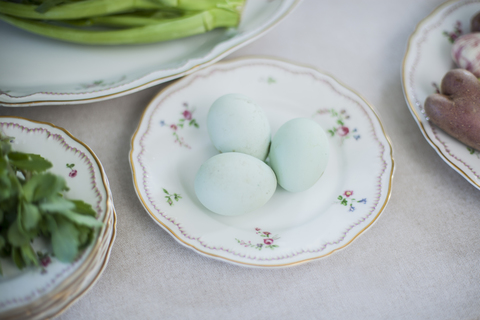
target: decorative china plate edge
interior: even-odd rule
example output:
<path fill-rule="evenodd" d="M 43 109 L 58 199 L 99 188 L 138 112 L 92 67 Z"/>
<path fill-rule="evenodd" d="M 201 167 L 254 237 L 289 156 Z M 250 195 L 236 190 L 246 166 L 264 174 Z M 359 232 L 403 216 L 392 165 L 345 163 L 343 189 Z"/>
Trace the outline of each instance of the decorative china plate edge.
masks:
<path fill-rule="evenodd" d="M 424 24 L 434 17 L 440 12 L 451 5 L 461 2 L 463 0 L 450 0 L 438 6 L 428 15 L 419 22 L 408 39 L 404 57 L 402 63 L 402 89 L 406 103 L 410 111 L 425 139 L 443 160 L 453 169 L 461 175 L 469 182 L 478 189 L 480 189 L 480 183 L 475 181 L 471 176 L 453 162 L 432 139 L 427 132 L 421 117 L 418 113 L 413 103 L 408 95 L 406 90 L 407 86 L 407 81 L 405 68 L 410 51 L 413 45 L 413 41 L 420 31 Z"/>
<path fill-rule="evenodd" d="M 196 64 L 186 70 L 182 70 L 191 61 L 195 59 L 190 60 L 178 68 L 179 72 L 152 80 L 118 92 L 103 94 L 98 94 L 98 92 L 93 92 L 91 97 L 74 99 L 60 100 L 52 99 L 48 96 L 42 98 L 41 95 L 46 95 L 45 93 L 39 92 L 32 93 L 30 96 L 40 95 L 39 98 L 21 102 L 5 101 L 0 93 L 0 106 L 9 107 L 23 107 L 47 105 L 57 105 L 82 104 L 107 100 L 137 92 L 147 88 L 173 80 L 185 76 L 209 66 L 227 56 L 231 53 L 252 42 L 267 33 L 287 16 L 294 11 L 303 0 L 294 0 L 289 8 L 278 16 L 268 25 L 264 29 L 259 31 L 243 41 L 226 49 L 217 54 L 213 54 L 213 58 Z M 159 71 L 160 70 L 156 70 L 137 79 L 131 81 L 130 83 L 141 82 L 141 79 Z M 218 44 L 212 48 L 212 50 L 202 58 L 210 56 L 217 47 Z M 104 91 L 108 91 L 114 88 L 109 88 Z M 200 61 L 202 57 L 196 59 Z"/>
<path fill-rule="evenodd" d="M 249 60 L 267 60 L 290 64 L 295 66 L 309 69 L 331 78 L 344 88 L 348 90 L 360 98 L 370 109 L 376 118 L 390 150 L 389 154 L 386 150 L 384 154 L 390 157 L 391 163 L 391 167 L 388 180 L 388 188 L 384 203 L 383 203 L 373 219 L 351 239 L 342 246 L 327 253 L 312 258 L 308 258 L 292 262 L 280 264 L 270 264 L 250 263 L 232 259 L 220 255 L 207 252 L 185 241 L 168 226 L 158 219 L 155 216 L 148 208 L 145 201 L 139 191 L 136 179 L 136 172 L 133 164 L 134 144 L 135 139 L 140 130 L 141 124 L 148 110 L 148 106 L 175 83 L 170 84 L 161 89 L 151 100 L 147 105 L 140 118 L 139 123 L 131 139 L 131 149 L 129 155 L 129 161 L 132 173 L 132 178 L 135 191 L 143 207 L 153 220 L 166 231 L 172 235 L 174 239 L 186 247 L 191 249 L 204 256 L 236 265 L 249 267 L 276 268 L 298 265 L 325 257 L 348 246 L 374 224 L 377 220 L 381 213 L 383 213 L 389 201 L 392 191 L 392 184 L 395 168 L 394 153 L 391 141 L 387 134 L 378 114 L 370 103 L 360 94 L 327 72 L 322 71 L 317 68 L 308 65 L 296 63 L 289 60 L 266 56 L 248 56 L 217 62 L 217 65 L 222 65 Z"/>
<path fill-rule="evenodd" d="M 116 233 L 117 217 L 115 209 L 112 206 L 112 220 L 113 218 L 112 227 L 112 233 L 108 247 L 106 248 L 106 252 L 99 270 L 91 282 L 87 286 L 83 288 L 77 293 L 76 293 L 75 297 L 60 309 L 49 316 L 53 318 L 59 316 L 86 294 L 98 281 L 105 270 L 107 265 L 110 258 L 112 248 L 114 242 L 116 238 Z"/>

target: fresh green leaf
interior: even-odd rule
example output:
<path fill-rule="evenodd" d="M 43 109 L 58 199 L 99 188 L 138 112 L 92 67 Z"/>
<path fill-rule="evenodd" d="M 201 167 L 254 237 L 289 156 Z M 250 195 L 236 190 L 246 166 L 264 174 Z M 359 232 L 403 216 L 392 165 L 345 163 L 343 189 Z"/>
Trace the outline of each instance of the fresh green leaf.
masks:
<path fill-rule="evenodd" d="M 27 266 L 29 265 L 33 265 L 38 266 L 39 264 L 38 258 L 36 254 L 32 248 L 30 244 L 26 244 L 28 245 L 25 245 L 20 248 L 20 252 L 22 256 L 23 260 Z"/>
<path fill-rule="evenodd" d="M 2 201 L 11 197 L 14 193 L 12 186 L 11 178 L 7 175 L 2 175 L 4 176 L 0 176 L 0 201 Z"/>
<path fill-rule="evenodd" d="M 94 238 L 94 234 L 93 229 L 88 227 L 82 226 L 77 226 L 77 230 L 79 231 L 79 249 L 81 250 L 87 247 L 92 242 Z"/>
<path fill-rule="evenodd" d="M 8 171 L 8 163 L 5 157 L 0 157 L 0 176 L 2 176 L 7 175 Z"/>
<path fill-rule="evenodd" d="M 11 252 L 12 258 L 15 264 L 19 269 L 23 269 L 25 267 L 25 263 L 20 252 L 20 248 L 12 248 L 12 254 Z"/>
<path fill-rule="evenodd" d="M 53 217 L 52 219 L 55 223 L 51 223 L 52 243 L 53 251 L 55 255 L 60 261 L 69 263 L 73 261 L 76 257 L 78 253 L 79 239 L 78 240 L 79 233 L 74 224 L 67 220 L 61 217 L 57 217 L 54 221 Z"/>
<path fill-rule="evenodd" d="M 4 155 L 8 154 L 11 150 L 11 147 L 10 140 L 14 139 L 12 137 L 2 136 L 0 133 L 0 155 Z"/>
<path fill-rule="evenodd" d="M 41 219 L 41 215 L 39 210 L 38 207 L 30 203 L 24 202 L 22 202 L 22 218 L 23 226 L 27 231 L 36 228 L 38 224 Z"/>
<path fill-rule="evenodd" d="M 61 212 L 57 212 L 57 214 L 62 216 L 66 218 L 72 222 L 79 225 L 83 225 L 89 227 L 100 227 L 104 224 L 102 222 L 97 220 L 93 217 L 80 214 L 74 212 L 69 210 Z"/>
<path fill-rule="evenodd" d="M 96 212 L 92 207 L 91 205 L 80 200 L 70 200 L 73 204 L 74 202 L 75 208 L 72 210 L 77 213 L 94 217 L 96 217 Z"/>
<path fill-rule="evenodd" d="M 68 189 L 64 178 L 50 173 L 41 172 L 51 167 L 51 163 L 38 155 L 18 152 L 11 152 L 10 139 L 0 134 L 0 257 L 9 258 L 21 269 L 29 265 L 39 265 L 39 257 L 31 246 L 31 241 L 40 234 L 50 239 L 54 253 L 61 261 L 71 262 L 78 256 L 78 252 L 88 246 L 93 241 L 95 234 L 95 227 L 103 226 L 102 222 L 96 220 L 96 212 L 91 205 L 79 200 L 69 200 L 62 197 L 62 192 Z M 72 168 L 75 164 L 67 164 L 67 167 Z"/>
<path fill-rule="evenodd" d="M 39 206 L 40 210 L 52 213 L 56 213 L 65 212 L 75 208 L 75 204 L 72 202 L 58 195 L 55 195 L 50 197 L 44 202 L 39 203 Z"/>
<path fill-rule="evenodd" d="M 35 202 L 45 198 L 47 198 L 57 194 L 62 191 L 67 190 L 66 182 L 62 177 L 54 175 L 50 173 L 46 173 L 34 175 L 23 187 L 23 191 L 28 202 Z"/>
<path fill-rule="evenodd" d="M 25 170 L 38 172 L 42 172 L 52 167 L 51 162 L 50 162 L 39 155 L 35 154 L 27 154 L 19 152 L 10 152 L 8 155 L 10 162 L 16 167 L 21 170 Z"/>
<path fill-rule="evenodd" d="M 57 229 L 57 224 L 55 220 L 53 215 L 45 215 L 45 221 L 47 225 L 48 231 L 50 234 L 55 230 Z"/>
<path fill-rule="evenodd" d="M 1 250 L 5 247 L 6 243 L 6 242 L 5 238 L 1 235 L 0 236 L 0 250 Z"/>
<path fill-rule="evenodd" d="M 39 222 L 38 227 L 38 233 L 39 235 L 43 235 L 49 237 L 50 235 L 48 224 L 46 220 L 47 219 L 43 219 Z"/>
<path fill-rule="evenodd" d="M 22 233 L 19 229 L 18 227 L 18 223 L 12 223 L 8 229 L 7 238 L 9 242 L 10 243 L 15 247 L 20 247 L 29 243 L 30 242 L 30 238 Z"/>

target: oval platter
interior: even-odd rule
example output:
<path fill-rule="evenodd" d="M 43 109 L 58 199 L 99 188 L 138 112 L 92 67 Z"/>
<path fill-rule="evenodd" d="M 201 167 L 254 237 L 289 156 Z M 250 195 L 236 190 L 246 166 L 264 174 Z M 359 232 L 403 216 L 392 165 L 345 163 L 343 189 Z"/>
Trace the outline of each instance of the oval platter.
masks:
<path fill-rule="evenodd" d="M 241 21 L 238 28 L 213 30 L 204 34 L 166 42 L 140 45 L 92 46 L 63 42 L 29 33 L 0 21 L 0 42 L 2 46 L 0 53 L 0 105 L 14 107 L 60 104 L 78 104 L 109 99 L 132 93 L 191 73 L 215 62 L 261 36 L 293 11 L 302 0 L 248 0 L 243 10 Z M 35 52 L 35 59 L 31 57 L 31 52 Z"/>

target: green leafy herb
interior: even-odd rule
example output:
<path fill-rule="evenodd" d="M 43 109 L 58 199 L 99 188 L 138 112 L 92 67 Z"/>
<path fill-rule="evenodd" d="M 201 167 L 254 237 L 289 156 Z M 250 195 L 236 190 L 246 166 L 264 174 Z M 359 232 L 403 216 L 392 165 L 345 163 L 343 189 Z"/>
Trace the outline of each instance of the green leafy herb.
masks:
<path fill-rule="evenodd" d="M 96 213 L 90 205 L 80 200 L 71 200 L 64 197 L 63 192 L 68 190 L 65 180 L 60 176 L 55 175 L 46 171 L 52 167 L 51 163 L 39 155 L 13 151 L 10 142 L 13 138 L 4 136 L 0 133 L 0 257 L 10 257 L 18 268 L 22 269 L 28 266 L 39 266 L 39 262 L 42 257 L 34 251 L 31 244 L 35 238 L 42 236 L 50 240 L 56 258 L 64 262 L 72 262 L 84 248 L 85 248 L 93 241 L 95 229 L 102 226 L 102 222 L 95 219 Z M 2 269 L 0 265 L 0 274 L 2 274 Z"/>

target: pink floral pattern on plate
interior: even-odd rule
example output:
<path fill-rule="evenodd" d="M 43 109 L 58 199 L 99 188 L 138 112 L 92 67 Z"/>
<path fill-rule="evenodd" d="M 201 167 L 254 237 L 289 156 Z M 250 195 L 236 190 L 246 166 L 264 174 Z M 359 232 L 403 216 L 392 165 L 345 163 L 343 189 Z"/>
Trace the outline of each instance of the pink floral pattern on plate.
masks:
<path fill-rule="evenodd" d="M 186 148 L 191 149 L 191 146 L 185 142 L 183 137 L 178 134 L 179 129 L 183 129 L 186 126 L 191 126 L 198 129 L 199 125 L 194 117 L 193 119 L 193 114 L 196 108 L 190 108 L 188 103 L 184 101 L 183 105 L 184 109 L 181 113 L 181 117 L 174 123 L 168 124 L 163 120 L 160 121 L 160 125 L 168 127 L 173 131 L 172 133 L 175 138 L 174 142 Z"/>
<path fill-rule="evenodd" d="M 362 200 L 357 200 L 351 196 L 355 193 L 351 190 L 346 190 L 343 194 L 338 196 L 337 200 L 339 200 L 341 205 L 347 206 L 348 207 L 350 212 L 352 212 L 356 210 L 356 203 L 365 204 L 367 203 L 367 199 L 365 198 L 360 199 Z"/>
<path fill-rule="evenodd" d="M 236 238 L 235 239 L 241 246 L 253 248 L 260 251 L 264 248 L 268 248 L 274 250 L 274 249 L 279 247 L 279 245 L 273 243 L 277 240 L 281 238 L 277 235 L 273 236 L 271 232 L 267 231 L 262 231 L 259 227 L 255 228 L 256 234 L 260 236 L 261 237 L 263 241 L 258 242 L 254 244 L 253 245 L 251 241 L 248 241 L 240 240 Z"/>
<path fill-rule="evenodd" d="M 337 136 L 341 138 L 341 142 L 352 137 L 356 140 L 359 140 L 361 137 L 358 133 L 357 127 L 352 129 L 346 124 L 346 120 L 348 120 L 351 118 L 345 109 L 340 110 L 339 112 L 334 109 L 323 109 L 319 110 L 315 113 L 321 115 L 330 114 L 335 120 L 335 124 L 332 128 L 327 130 L 331 137 Z"/>
<path fill-rule="evenodd" d="M 70 169 L 69 176 L 69 177 L 73 178 L 77 176 L 78 171 L 75 169 L 72 168 L 76 165 L 73 163 L 71 164 L 66 164 L 66 167 Z"/>
<path fill-rule="evenodd" d="M 453 28 L 453 31 L 443 31 L 442 35 L 446 36 L 450 43 L 454 43 L 455 40 L 462 35 L 463 31 L 462 28 L 462 24 L 461 22 L 457 20 Z"/>

